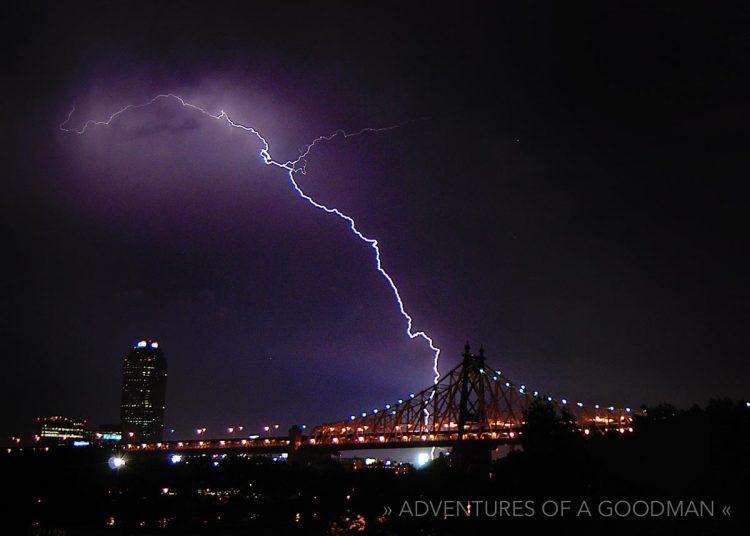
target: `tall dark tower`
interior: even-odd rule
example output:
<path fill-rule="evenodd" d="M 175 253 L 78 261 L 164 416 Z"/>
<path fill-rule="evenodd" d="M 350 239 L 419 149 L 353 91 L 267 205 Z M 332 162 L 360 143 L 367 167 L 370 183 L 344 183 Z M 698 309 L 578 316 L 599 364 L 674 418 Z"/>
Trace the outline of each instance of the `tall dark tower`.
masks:
<path fill-rule="evenodd" d="M 124 359 L 121 410 L 120 416 L 123 442 L 133 441 L 142 442 L 162 441 L 164 422 L 167 364 L 158 342 L 150 340 L 140 340 Z"/>

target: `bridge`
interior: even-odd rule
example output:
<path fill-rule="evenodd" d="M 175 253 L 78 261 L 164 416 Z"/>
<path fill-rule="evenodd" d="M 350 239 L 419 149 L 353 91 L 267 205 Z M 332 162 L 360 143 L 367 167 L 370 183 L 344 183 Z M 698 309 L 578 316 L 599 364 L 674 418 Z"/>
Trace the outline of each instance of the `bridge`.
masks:
<path fill-rule="evenodd" d="M 237 439 L 210 439 L 121 445 L 124 452 L 241 452 L 262 454 L 287 452 L 290 457 L 314 457 L 346 450 L 393 448 L 450 447 L 455 451 L 489 452 L 500 445 L 517 443 L 523 431 L 525 411 L 537 400 L 546 401 L 575 425 L 579 432 L 586 435 L 611 432 L 631 433 L 634 410 L 628 408 L 603 407 L 547 397 L 513 382 L 499 371 L 488 366 L 482 348 L 475 355 L 467 342 L 460 364 L 442 376 L 437 383 L 368 413 L 354 414 L 342 420 L 318 425 L 305 436 L 301 427 L 293 426 L 287 436 L 274 436 Z"/>

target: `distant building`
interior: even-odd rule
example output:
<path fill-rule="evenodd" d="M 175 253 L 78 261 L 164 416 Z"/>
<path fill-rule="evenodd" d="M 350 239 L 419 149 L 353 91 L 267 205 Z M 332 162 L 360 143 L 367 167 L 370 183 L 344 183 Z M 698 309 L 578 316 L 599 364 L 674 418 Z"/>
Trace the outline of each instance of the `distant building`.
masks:
<path fill-rule="evenodd" d="M 87 440 L 86 420 L 76 420 L 61 416 L 37 417 L 37 438 L 40 443 L 46 445 L 69 445 L 78 442 Z"/>
<path fill-rule="evenodd" d="M 95 429 L 89 429 L 88 432 L 89 439 L 92 443 L 99 444 L 117 443 L 121 440 L 122 436 L 121 428 L 119 424 L 113 425 L 100 425 Z"/>
<path fill-rule="evenodd" d="M 163 437 L 167 365 L 162 351 L 157 341 L 143 340 L 138 342 L 124 359 L 120 421 L 121 421 L 122 442 L 147 442 L 160 441 Z"/>

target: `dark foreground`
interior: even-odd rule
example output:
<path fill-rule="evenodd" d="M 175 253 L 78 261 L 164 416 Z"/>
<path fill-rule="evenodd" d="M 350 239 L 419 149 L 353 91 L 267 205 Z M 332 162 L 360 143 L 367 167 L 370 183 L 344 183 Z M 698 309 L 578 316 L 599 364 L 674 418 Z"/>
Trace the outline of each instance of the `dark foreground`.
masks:
<path fill-rule="evenodd" d="M 315 464 L 294 464 L 262 458 L 196 456 L 172 464 L 165 454 L 129 458 L 121 469 L 110 469 L 108 448 L 61 448 L 43 452 L 3 452 L 0 458 L 4 496 L 1 521 L 3 534 L 123 535 L 128 534 L 248 534 L 501 534 L 507 531 L 543 529 L 590 534 L 747 534 L 750 527 L 750 409 L 744 404 L 719 399 L 705 408 L 678 412 L 668 405 L 650 409 L 646 418 L 637 420 L 634 433 L 584 437 L 574 433 L 570 422 L 541 408 L 527 419 L 523 451 L 517 451 L 474 473 L 459 470 L 442 458 L 421 469 L 365 466 L 356 469 L 333 460 Z"/>

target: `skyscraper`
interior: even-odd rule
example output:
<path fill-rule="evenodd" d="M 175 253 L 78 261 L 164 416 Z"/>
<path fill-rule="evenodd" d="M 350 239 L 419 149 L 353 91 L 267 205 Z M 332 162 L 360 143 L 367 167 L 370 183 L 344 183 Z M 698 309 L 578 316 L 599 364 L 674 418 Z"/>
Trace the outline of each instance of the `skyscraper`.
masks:
<path fill-rule="evenodd" d="M 157 341 L 141 339 L 124 359 L 121 410 L 120 416 L 123 442 L 133 441 L 144 442 L 160 441 L 163 435 L 167 365 L 162 351 Z"/>

